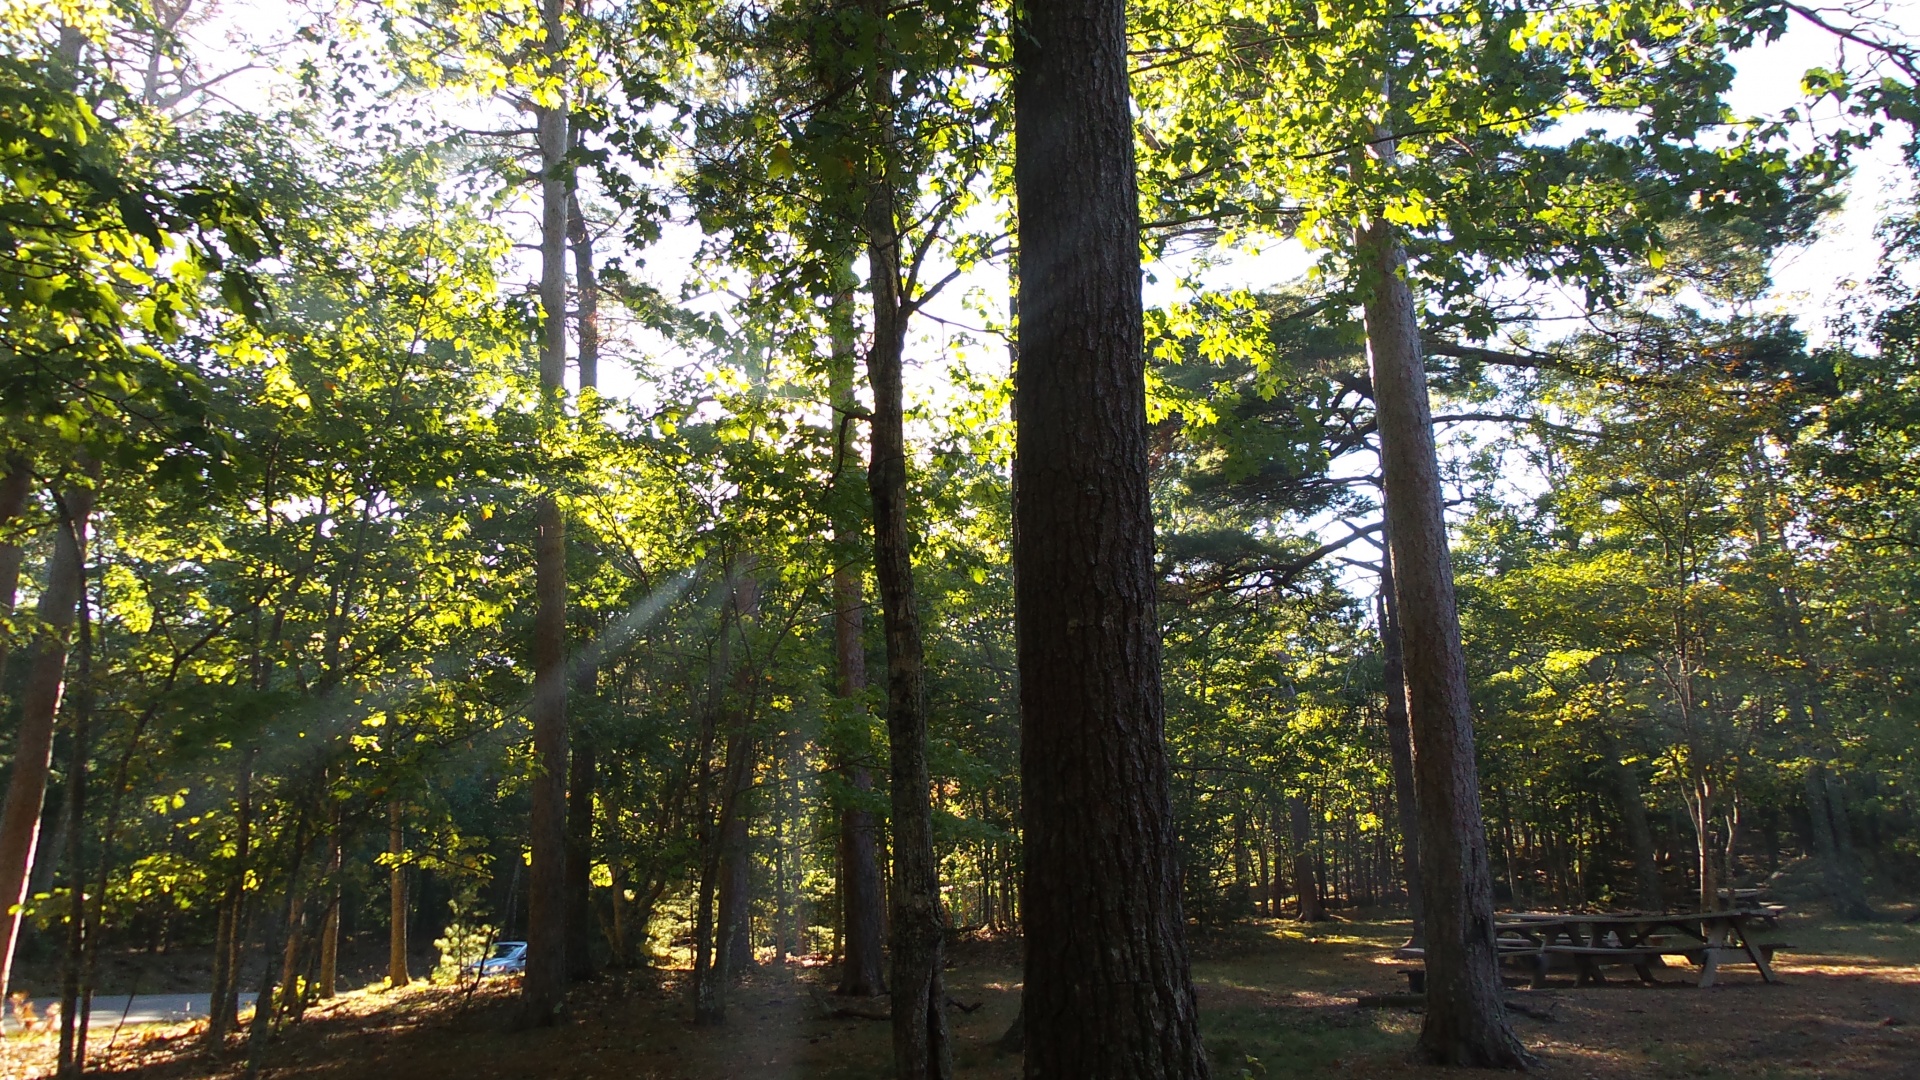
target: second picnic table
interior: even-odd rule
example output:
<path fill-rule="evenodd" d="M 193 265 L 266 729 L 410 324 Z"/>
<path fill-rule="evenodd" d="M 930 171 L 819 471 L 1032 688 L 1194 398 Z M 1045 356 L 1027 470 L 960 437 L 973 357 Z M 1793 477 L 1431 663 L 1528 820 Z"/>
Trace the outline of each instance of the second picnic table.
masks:
<path fill-rule="evenodd" d="M 1637 912 L 1581 914 L 1535 912 L 1507 913 L 1497 917 L 1495 927 L 1501 957 L 1533 957 L 1535 987 L 1543 985 L 1550 958 L 1563 955 L 1573 963 L 1580 986 L 1605 982 L 1600 968 L 1607 963 L 1630 963 L 1643 982 L 1654 984 L 1653 961 L 1664 956 L 1682 956 L 1700 964 L 1699 987 L 1712 986 L 1721 963 L 1752 963 L 1767 983 L 1779 982 L 1770 965 L 1771 954 L 1783 945 L 1753 941 L 1753 930 L 1772 925 L 1777 911 L 1747 909 L 1674 913 Z"/>

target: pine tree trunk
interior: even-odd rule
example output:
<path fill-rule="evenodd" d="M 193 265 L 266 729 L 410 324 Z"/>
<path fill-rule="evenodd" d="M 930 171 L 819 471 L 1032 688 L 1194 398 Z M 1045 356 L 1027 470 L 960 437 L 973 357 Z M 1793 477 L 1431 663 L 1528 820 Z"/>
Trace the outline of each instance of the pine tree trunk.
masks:
<path fill-rule="evenodd" d="M 874 553 L 888 663 L 887 722 L 891 764 L 890 783 L 893 835 L 891 1009 L 896 1077 L 900 1080 L 941 1080 L 952 1075 L 951 1047 L 945 1012 L 943 972 L 943 921 L 932 838 L 931 785 L 927 754 L 927 704 L 923 650 L 912 563 L 914 542 L 907 519 L 907 469 L 904 427 L 903 354 L 909 313 L 900 294 L 901 272 L 893 177 L 881 176 L 869 190 L 865 219 L 874 328 L 867 367 L 874 400 L 868 477 L 874 524 Z"/>
<path fill-rule="evenodd" d="M 522 985 L 522 1025 L 542 1026 L 554 1023 L 567 988 L 566 777 L 569 767 L 567 718 L 566 637 L 567 571 L 564 518 L 553 494 L 541 494 L 536 503 L 536 605 L 532 646 L 534 685 L 529 711 L 533 733 L 533 772 L 530 788 L 530 864 L 526 965 Z M 563 402 L 566 359 L 566 248 L 569 187 L 565 159 L 569 143 L 568 118 L 564 103 L 535 109 L 540 160 L 542 333 L 539 361 L 545 423 L 558 426 Z M 545 56 L 550 76 L 565 84 L 563 0 L 541 0 Z"/>
<path fill-rule="evenodd" d="M 1408 947 L 1424 948 L 1425 928 L 1420 879 L 1418 814 L 1412 746 L 1407 705 L 1402 635 L 1394 590 L 1391 553 L 1383 549 L 1380 618 L 1386 705 L 1384 720 L 1392 763 L 1395 805 L 1401 838 L 1403 875 L 1412 923 Z"/>
<path fill-rule="evenodd" d="M 1493 919 L 1491 876 L 1481 810 L 1475 747 L 1436 451 L 1414 299 L 1403 278 L 1404 257 L 1390 225 L 1376 218 L 1358 236 L 1359 267 L 1369 288 L 1364 307 L 1381 451 L 1383 483 L 1402 642 L 1420 821 L 1418 835 L 1426 929 L 1427 1010 L 1417 1053 L 1422 1060 L 1441 1065 L 1525 1068 L 1529 1057 L 1512 1030 L 1502 1003 Z"/>
<path fill-rule="evenodd" d="M 833 299 L 833 349 L 830 388 L 835 424 L 835 457 L 833 539 L 835 566 L 833 575 L 836 694 L 850 714 L 836 743 L 837 766 L 849 787 L 862 794 L 872 791 L 872 775 L 866 763 L 872 752 L 864 727 L 866 680 L 864 568 L 868 561 L 866 522 L 870 513 L 864 473 L 852 443 L 853 421 L 861 409 L 854 392 L 853 296 L 844 292 Z M 843 960 L 837 993 L 869 998 L 885 992 L 885 899 L 877 847 L 877 828 L 872 811 L 850 802 L 840 808 L 841 911 Z"/>
<path fill-rule="evenodd" d="M 390 921 L 388 971 L 389 986 L 404 987 L 410 983 L 408 929 L 408 904 L 404 858 L 405 844 L 402 806 L 397 800 L 388 805 L 389 827 L 389 911 Z"/>
<path fill-rule="evenodd" d="M 1060 0 L 1025 7 L 1014 30 L 1015 167 L 1020 241 L 1015 500 L 1016 629 L 1022 722 L 1021 771 L 1026 854 L 1024 1031 L 1026 1076 L 1091 1080 L 1153 1076 L 1169 1080 L 1207 1076 L 1186 949 L 1164 731 L 1152 508 L 1149 493 L 1138 212 L 1127 60 L 1126 7 L 1122 0 Z"/>
<path fill-rule="evenodd" d="M 84 554 L 80 546 L 92 511 L 93 492 L 90 487 L 74 487 L 63 496 L 66 513 L 54 532 L 53 552 L 47 567 L 47 582 L 37 606 L 39 626 L 27 656 L 28 666 L 20 700 L 19 723 L 13 746 L 14 758 L 3 805 L 0 809 L 0 910 L 6 910 L 4 953 L 0 958 L 0 1000 L 8 991 L 29 876 L 33 863 L 51 766 L 54 727 L 64 689 L 69 646 L 82 588 Z"/>

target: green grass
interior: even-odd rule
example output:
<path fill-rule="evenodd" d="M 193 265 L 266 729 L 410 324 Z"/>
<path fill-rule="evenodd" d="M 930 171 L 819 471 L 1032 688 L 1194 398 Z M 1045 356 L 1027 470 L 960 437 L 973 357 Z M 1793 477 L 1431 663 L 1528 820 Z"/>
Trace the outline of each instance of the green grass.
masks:
<path fill-rule="evenodd" d="M 1316 1076 L 1346 1060 L 1400 1052 L 1411 1046 L 1418 1019 L 1415 1014 L 1394 1010 L 1343 1010 L 1317 1015 L 1293 1015 L 1283 1011 L 1233 1009 L 1202 1013 L 1203 1039 L 1216 1070 L 1214 1076 L 1229 1080 L 1244 1078 L 1286 1078 Z"/>

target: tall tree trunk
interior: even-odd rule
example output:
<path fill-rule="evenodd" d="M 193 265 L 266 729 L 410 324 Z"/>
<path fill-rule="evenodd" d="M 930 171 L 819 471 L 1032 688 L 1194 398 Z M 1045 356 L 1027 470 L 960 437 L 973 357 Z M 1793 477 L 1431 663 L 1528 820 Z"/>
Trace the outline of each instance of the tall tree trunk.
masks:
<path fill-rule="evenodd" d="M 1364 310 L 1377 413 L 1386 511 L 1402 641 L 1420 820 L 1418 834 L 1426 930 L 1427 1009 L 1417 1054 L 1427 1062 L 1441 1065 L 1525 1068 L 1530 1060 L 1513 1032 L 1502 1004 L 1493 918 L 1491 877 L 1482 815 L 1465 661 L 1460 637 L 1441 487 L 1414 297 L 1402 277 L 1405 259 L 1390 224 L 1376 217 L 1357 236 L 1360 270 L 1369 287 Z"/>
<path fill-rule="evenodd" d="M 1060 0 L 1025 6 L 1014 30 L 1015 173 L 1020 248 L 1015 495 L 1016 631 L 1022 719 L 1021 771 L 1026 853 L 1025 1072 L 1031 1078 L 1205 1077 L 1207 1073 L 1188 962 L 1164 729 L 1152 511 L 1149 492 L 1138 214 L 1124 0 Z"/>
<path fill-rule="evenodd" d="M 754 966 L 751 938 L 751 905 L 752 899 L 750 822 L 758 750 L 753 730 L 758 672 L 751 650 L 744 650 L 744 660 L 732 673 L 733 692 L 727 709 L 729 738 L 727 746 L 725 802 L 720 831 L 721 857 L 719 888 L 719 913 L 716 968 L 718 978 L 724 981 Z M 733 587 L 735 622 L 746 644 L 745 636 L 759 610 L 759 584 L 754 575 L 755 562 L 750 556 L 738 560 Z"/>
<path fill-rule="evenodd" d="M 76 542 L 81 554 L 77 615 L 79 646 L 77 689 L 74 695 L 66 786 L 66 817 L 70 823 L 65 860 L 69 869 L 69 906 L 62 997 L 62 1019 L 58 1057 L 58 1076 L 78 1076 L 84 1072 L 86 1051 L 86 1009 L 85 964 L 90 942 L 84 845 L 92 708 L 92 627 L 85 561 L 88 539 L 84 521 L 75 522 Z"/>
<path fill-rule="evenodd" d="M 1420 876 L 1418 815 L 1413 756 L 1407 704 L 1402 634 L 1394 587 L 1391 552 L 1383 544 L 1380 619 L 1386 704 L 1384 720 L 1392 763 L 1395 807 L 1401 836 L 1402 872 L 1410 910 L 1411 932 L 1407 947 L 1424 948 L 1425 928 Z"/>
<path fill-rule="evenodd" d="M 569 981 L 590 981 L 595 975 L 592 953 L 592 914 L 591 891 L 593 810 L 597 781 L 597 762 L 591 736 L 583 723 L 572 747 L 568 781 L 567 920 Z M 597 277 L 592 239 L 575 189 L 567 193 L 568 243 L 573 256 L 576 287 L 576 363 L 580 390 L 597 389 L 599 334 Z M 598 667 L 592 664 L 579 673 L 578 690 L 590 701 L 598 694 Z"/>
<path fill-rule="evenodd" d="M 716 965 L 719 979 L 729 979 L 749 969 L 754 963 L 751 936 L 751 839 L 748 820 L 753 786 L 755 743 L 747 731 L 737 730 L 729 742 L 727 772 L 731 779 L 720 839 L 722 849 L 719 888 L 718 947 Z"/>
<path fill-rule="evenodd" d="M 597 770 L 594 745 L 590 736 L 584 729 L 575 733 L 571 753 L 568 784 L 567 917 L 567 963 L 569 980 L 575 982 L 592 980 L 596 974 L 592 954 L 592 928 L 591 885 L 593 814 Z M 591 671 L 581 677 L 581 688 L 589 697 L 592 691 Z"/>
<path fill-rule="evenodd" d="M 830 387 L 835 423 L 836 467 L 833 495 L 833 577 L 836 692 L 845 711 L 835 737 L 836 766 L 853 792 L 864 794 L 872 790 L 872 777 L 867 762 L 872 750 L 867 736 L 864 568 L 867 562 L 866 527 L 869 506 L 862 469 L 851 439 L 854 417 L 862 410 L 854 393 L 853 296 L 844 291 L 833 298 L 833 350 Z M 852 800 L 840 806 L 841 897 L 844 957 L 837 993 L 868 998 L 885 992 L 885 899 L 877 848 L 877 828 L 872 811 Z"/>
<path fill-rule="evenodd" d="M 1303 922 L 1315 922 L 1327 920 L 1319 867 L 1320 854 L 1315 841 L 1310 804 L 1306 798 L 1298 795 L 1288 795 L 1288 804 L 1292 850 L 1293 878 L 1296 890 L 1296 917 Z"/>
<path fill-rule="evenodd" d="M 27 656 L 28 669 L 20 701 L 19 725 L 14 742 L 14 760 L 0 817 L 0 910 L 6 911 L 4 955 L 0 957 L 0 1000 L 8 991 L 29 876 L 33 863 L 51 764 L 54 725 L 64 689 L 69 643 L 82 590 L 84 553 L 81 547 L 95 496 L 91 487 L 74 487 L 62 499 L 65 512 L 55 529 L 53 550 L 37 610 L 40 625 Z"/>
<path fill-rule="evenodd" d="M 405 843 L 402 804 L 396 800 L 388 804 L 389 828 L 389 908 L 390 922 L 388 968 L 389 986 L 403 987 L 410 984 L 408 928 L 408 903 L 405 858 Z"/>
<path fill-rule="evenodd" d="M 946 1016 L 943 975 L 944 923 L 932 837 L 931 783 L 927 755 L 927 701 L 923 647 L 912 562 L 915 543 L 907 518 L 908 481 L 904 423 L 903 363 L 911 300 L 904 295 L 898 200 L 901 187 L 891 159 L 898 132 L 894 126 L 891 70 L 877 62 L 869 73 L 869 94 L 879 130 L 880 170 L 869 179 L 863 218 L 873 316 L 873 337 L 867 359 L 873 401 L 868 482 L 872 502 L 874 556 L 888 664 L 887 699 L 893 851 L 890 905 L 891 957 L 891 1017 L 897 1080 L 941 1080 L 952 1075 L 952 1051 Z M 881 0 L 869 0 L 869 12 L 884 21 L 888 6 Z"/>
<path fill-rule="evenodd" d="M 721 837 L 729 810 L 727 794 L 734 789 L 731 772 L 723 767 L 719 813 L 715 818 L 711 760 L 724 707 L 722 681 L 730 667 L 733 606 L 730 602 L 723 610 L 715 661 L 709 675 L 708 698 L 702 717 L 702 728 L 698 751 L 698 843 L 700 855 L 700 875 L 694 910 L 694 950 L 691 993 L 695 1025 L 720 1024 L 725 1020 L 725 980 L 715 975 L 715 907 L 722 857 Z"/>
<path fill-rule="evenodd" d="M 343 897 L 342 867 L 343 855 L 340 833 L 339 811 L 337 804 L 333 807 L 326 872 L 329 885 L 329 897 L 321 935 L 317 992 L 320 999 L 330 999 L 337 996 L 338 953 Z"/>
<path fill-rule="evenodd" d="M 566 638 L 567 568 L 564 518 L 554 494 L 543 493 L 536 502 L 536 607 L 532 642 L 534 686 L 529 712 L 533 731 L 533 773 L 530 786 L 530 866 L 526 965 L 522 986 L 522 1025 L 545 1026 L 555 1021 L 568 984 L 566 779 L 569 768 L 567 716 Z M 566 246 L 570 181 L 566 159 L 569 141 L 567 108 L 563 102 L 536 108 L 537 139 L 540 151 L 542 336 L 539 361 L 545 423 L 557 427 L 562 421 L 566 356 Z M 563 0 L 541 0 L 547 74 L 565 86 Z"/>
<path fill-rule="evenodd" d="M 237 808 L 235 834 L 235 860 L 221 910 L 216 937 L 213 983 L 206 1040 L 208 1049 L 219 1053 L 224 1047 L 227 1035 L 237 1026 L 241 952 L 245 938 L 246 894 L 244 887 L 252 851 L 252 776 L 257 750 L 250 747 L 243 757 L 237 784 Z"/>
<path fill-rule="evenodd" d="M 12 540 L 18 534 L 32 487 L 32 474 L 30 461 L 21 453 L 7 455 L 4 474 L 0 474 L 0 625 L 13 616 L 16 602 L 19 574 L 24 557 L 24 547 Z M 5 674 L 10 656 L 11 634 L 0 633 L 0 688 L 4 687 Z"/>
<path fill-rule="evenodd" d="M 567 192 L 568 242 L 574 259 L 576 296 L 576 363 L 579 389 L 597 389 L 600 330 L 598 310 L 599 291 L 592 238 L 581 210 L 577 189 Z"/>

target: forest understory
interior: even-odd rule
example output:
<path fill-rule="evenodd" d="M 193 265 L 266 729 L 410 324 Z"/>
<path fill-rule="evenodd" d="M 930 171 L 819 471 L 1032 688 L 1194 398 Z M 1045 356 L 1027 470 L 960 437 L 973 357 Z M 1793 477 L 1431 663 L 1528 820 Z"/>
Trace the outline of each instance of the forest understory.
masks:
<path fill-rule="evenodd" d="M 472 1077 L 665 1080 L 880 1077 L 888 1074 L 890 1048 L 884 1001 L 834 996 L 832 966 L 803 962 L 761 966 L 736 990 L 734 1019 L 724 1025 L 697 1028 L 690 1021 L 684 971 L 649 969 L 607 974 L 571 994 L 561 1026 L 520 1032 L 512 1024 L 518 984 L 498 979 L 477 989 L 419 984 L 396 993 L 372 988 L 320 1003 L 279 1033 L 260 1074 L 279 1078 L 468 1080 Z M 1920 926 L 1900 921 L 1916 909 L 1888 905 L 1880 921 L 1850 924 L 1812 916 L 1788 917 L 1780 930 L 1800 948 L 1775 963 L 1785 983 L 1767 987 L 1750 970 L 1730 969 L 1714 989 L 1697 990 L 1684 969 L 1669 972 L 1658 989 L 1619 979 L 1604 987 L 1576 988 L 1563 976 L 1541 991 L 1509 977 L 1517 1029 L 1547 1078 L 1907 1078 L 1920 1058 Z M 1361 1007 L 1359 998 L 1405 988 L 1391 949 L 1404 939 L 1404 922 L 1371 917 L 1311 924 L 1269 919 L 1200 933 L 1193 946 L 1203 1030 L 1216 1077 L 1409 1077 L 1453 1075 L 1404 1062 L 1421 1020 L 1417 1009 Z M 959 1078 L 1017 1078 L 1021 1059 L 996 1048 L 1019 1006 L 1018 942 L 1003 939 L 960 942 L 951 952 L 948 982 Z M 196 1023 L 130 1030 L 95 1063 L 96 1075 L 166 1080 L 243 1077 L 248 1057 L 237 1040 L 224 1060 L 203 1053 Z M 6 1040 L 6 1079 L 51 1076 L 56 1034 Z"/>

